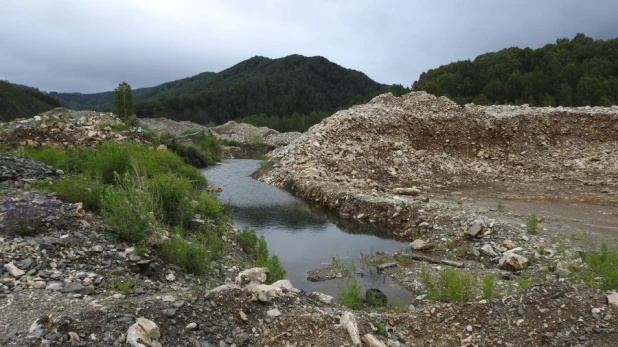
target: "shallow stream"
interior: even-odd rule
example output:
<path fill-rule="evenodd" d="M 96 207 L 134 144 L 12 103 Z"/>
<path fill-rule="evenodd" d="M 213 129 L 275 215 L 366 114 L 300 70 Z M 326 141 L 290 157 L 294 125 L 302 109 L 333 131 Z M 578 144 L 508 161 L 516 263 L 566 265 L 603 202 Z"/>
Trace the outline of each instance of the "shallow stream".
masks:
<path fill-rule="evenodd" d="M 412 301 L 413 295 L 392 282 L 387 276 L 376 274 L 374 269 L 370 272 L 368 268 L 364 269 L 360 262 L 361 254 L 369 254 L 379 251 L 391 253 L 407 248 L 407 244 L 389 238 L 387 230 L 381 227 L 344 219 L 331 212 L 309 204 L 285 191 L 249 177 L 259 166 L 262 161 L 246 159 L 232 159 L 202 170 L 212 186 L 220 186 L 224 191 L 218 195 L 222 202 L 230 205 L 233 222 L 237 228 L 241 229 L 245 226 L 252 228 L 260 235 L 264 235 L 271 252 L 278 255 L 289 279 L 295 287 L 309 292 L 318 291 L 335 297 L 352 282 L 348 279 L 338 279 L 321 282 L 312 282 L 307 280 L 307 272 L 312 269 L 321 268 L 334 257 L 348 264 L 355 264 L 357 271 L 364 276 L 355 276 L 363 296 L 367 288 L 378 288 L 388 296 L 388 302 L 406 304 Z"/>

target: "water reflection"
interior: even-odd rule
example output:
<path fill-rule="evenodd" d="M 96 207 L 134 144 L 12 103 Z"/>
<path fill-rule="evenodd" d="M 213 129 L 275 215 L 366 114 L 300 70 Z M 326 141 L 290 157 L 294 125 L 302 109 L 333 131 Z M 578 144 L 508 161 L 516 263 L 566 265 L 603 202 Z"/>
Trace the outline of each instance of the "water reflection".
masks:
<path fill-rule="evenodd" d="M 237 159 L 227 161 L 203 171 L 211 184 L 220 186 L 224 189 L 219 198 L 231 206 L 232 219 L 237 228 L 248 226 L 255 229 L 257 233 L 265 236 L 271 250 L 280 257 L 281 262 L 294 286 L 307 291 L 320 291 L 335 296 L 341 288 L 342 281 L 316 282 L 306 281 L 307 271 L 321 266 L 322 263 L 330 260 L 332 256 L 358 258 L 360 254 L 379 250 L 389 252 L 400 251 L 407 244 L 388 238 L 388 230 L 373 224 L 362 224 L 355 221 L 341 218 L 336 213 L 325 211 L 320 207 L 311 205 L 293 196 L 287 192 L 250 178 L 250 174 L 258 168 L 260 161 L 256 160 Z M 378 281 L 383 282 L 380 288 L 388 294 L 396 294 L 400 297 L 406 296 L 385 276 Z M 365 283 L 367 288 L 372 283 Z"/>

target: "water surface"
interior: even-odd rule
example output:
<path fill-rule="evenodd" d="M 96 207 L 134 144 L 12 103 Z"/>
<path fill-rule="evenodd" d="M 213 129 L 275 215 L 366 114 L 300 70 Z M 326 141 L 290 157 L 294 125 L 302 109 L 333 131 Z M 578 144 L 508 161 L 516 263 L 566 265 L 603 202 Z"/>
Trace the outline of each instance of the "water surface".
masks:
<path fill-rule="evenodd" d="M 245 226 L 255 229 L 259 235 L 264 235 L 270 250 L 279 256 L 283 267 L 287 270 L 287 277 L 295 287 L 311 292 L 318 291 L 335 296 L 345 285 L 344 281 L 336 280 L 321 282 L 311 282 L 307 280 L 307 271 L 321 267 L 323 263 L 331 261 L 331 257 L 338 257 L 342 260 L 348 258 L 358 261 L 361 253 L 367 254 L 377 251 L 392 253 L 406 248 L 407 244 L 388 238 L 388 231 L 381 227 L 343 219 L 334 214 L 295 197 L 285 191 L 256 180 L 249 176 L 260 166 L 260 160 L 240 159 L 231 159 L 203 170 L 210 184 L 222 187 L 223 192 L 218 195 L 222 202 L 231 205 L 233 222 L 237 228 L 241 229 Z M 366 276 L 358 279 L 361 288 L 378 287 L 391 298 L 397 297 L 399 301 L 409 302 L 412 298 L 411 294 L 400 288 L 385 276 Z"/>

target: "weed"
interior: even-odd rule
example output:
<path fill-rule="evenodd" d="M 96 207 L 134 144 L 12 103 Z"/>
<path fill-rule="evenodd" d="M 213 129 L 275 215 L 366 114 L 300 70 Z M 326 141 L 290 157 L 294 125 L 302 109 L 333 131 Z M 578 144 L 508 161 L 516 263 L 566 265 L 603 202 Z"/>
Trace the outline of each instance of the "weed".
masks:
<path fill-rule="evenodd" d="M 348 287 L 340 291 L 338 297 L 340 304 L 341 304 L 352 309 L 357 310 L 361 309 L 363 305 L 363 300 L 360 291 L 359 287 L 355 280 L 348 285 Z"/>
<path fill-rule="evenodd" d="M 584 279 L 590 284 L 604 290 L 613 290 L 618 289 L 618 254 L 614 251 L 609 251 L 606 244 L 602 244 L 599 252 L 586 255 L 584 258 L 585 262 L 588 266 L 588 270 L 584 272 Z"/>
<path fill-rule="evenodd" d="M 210 193 L 203 191 L 197 197 L 198 204 L 197 206 L 197 210 L 201 215 L 204 218 L 212 220 L 218 220 L 226 216 L 226 207 L 218 200 L 216 196 Z"/>
<path fill-rule="evenodd" d="M 462 206 L 463 206 L 463 198 L 462 200 L 461 198 L 457 200 L 457 205 Z"/>
<path fill-rule="evenodd" d="M 421 276 L 421 280 L 429 299 L 447 302 L 462 301 L 470 301 L 475 298 L 477 290 L 477 278 L 476 274 L 469 274 L 463 271 L 452 269 L 445 269 L 440 272 L 436 280 L 432 279 L 429 273 L 424 269 L 422 269 Z"/>
<path fill-rule="evenodd" d="M 134 249 L 134 253 L 139 256 L 143 256 L 147 254 L 148 253 L 148 249 L 145 243 L 143 242 L 138 242 L 133 245 Z"/>
<path fill-rule="evenodd" d="M 176 227 L 174 236 L 160 246 L 160 250 L 161 258 L 166 261 L 177 265 L 187 272 L 198 275 L 204 274 L 208 269 L 210 263 L 211 257 L 207 248 L 208 240 L 201 236 L 193 235 L 187 241 L 181 228 Z"/>
<path fill-rule="evenodd" d="M 268 268 L 270 273 L 269 280 L 271 283 L 280 280 L 284 278 L 286 274 L 286 270 L 281 266 L 278 256 L 269 253 L 267 246 L 267 243 L 263 235 L 261 235 L 258 240 L 256 248 L 256 265 L 259 267 L 264 267 Z"/>
<path fill-rule="evenodd" d="M 41 217 L 39 214 L 40 209 L 36 206 L 35 206 L 30 198 L 26 198 L 25 203 L 21 204 L 16 203 L 9 200 L 5 201 L 2 206 L 2 210 L 6 211 L 4 224 L 7 230 L 10 234 L 16 234 L 22 236 L 32 236 L 38 233 L 44 224 Z"/>
<path fill-rule="evenodd" d="M 385 323 L 382 322 L 378 320 L 374 320 L 373 323 L 374 326 L 376 327 L 378 334 L 381 334 L 385 332 Z"/>
<path fill-rule="evenodd" d="M 256 247 L 258 242 L 258 238 L 254 230 L 249 228 L 245 226 L 242 231 L 237 234 L 237 240 L 241 248 L 246 252 L 250 252 L 254 251 Z"/>
<path fill-rule="evenodd" d="M 494 284 L 495 286 L 494 276 L 490 275 L 486 275 L 483 279 L 483 287 L 482 294 L 483 298 L 487 299 L 491 299 L 493 297 L 494 293 Z"/>
<path fill-rule="evenodd" d="M 157 215 L 161 216 L 162 222 L 170 226 L 186 226 L 193 216 L 193 209 L 190 202 L 187 198 L 191 193 L 193 188 L 187 178 L 178 176 L 171 173 L 158 174 L 153 177 L 149 181 L 147 190 L 152 196 L 158 210 Z"/>
<path fill-rule="evenodd" d="M 499 200 L 497 206 L 497 210 L 500 212 L 504 212 L 505 208 L 501 200 Z"/>
<path fill-rule="evenodd" d="M 149 225 L 152 221 L 150 214 L 154 207 L 154 203 L 149 195 L 137 187 L 129 175 L 125 174 L 121 176 L 117 174 L 116 181 L 116 186 L 107 186 L 103 194 L 101 203 L 103 216 L 115 235 L 122 240 L 130 242 L 138 242 L 144 240 L 148 235 L 148 229 Z"/>
<path fill-rule="evenodd" d="M 524 272 L 520 278 L 518 280 L 518 286 L 521 290 L 525 290 L 531 287 L 534 283 L 534 281 L 532 277 L 526 272 Z"/>
<path fill-rule="evenodd" d="M 538 220 L 536 215 L 534 214 L 530 216 L 526 223 L 527 232 L 531 234 L 536 234 L 537 232 Z"/>
<path fill-rule="evenodd" d="M 112 290 L 116 290 L 120 291 L 123 295 L 128 295 L 133 293 L 135 289 L 135 284 L 136 286 L 134 279 L 130 276 L 128 276 L 121 279 L 122 278 L 112 278 L 110 281 L 110 286 Z"/>
<path fill-rule="evenodd" d="M 67 201 L 76 202 L 82 202 L 84 207 L 89 210 L 96 211 L 100 210 L 102 197 L 105 186 L 98 180 L 85 175 L 79 175 L 75 176 L 65 176 L 52 183 L 50 182 L 43 182 L 36 184 L 43 189 L 56 191 L 61 197 Z"/>

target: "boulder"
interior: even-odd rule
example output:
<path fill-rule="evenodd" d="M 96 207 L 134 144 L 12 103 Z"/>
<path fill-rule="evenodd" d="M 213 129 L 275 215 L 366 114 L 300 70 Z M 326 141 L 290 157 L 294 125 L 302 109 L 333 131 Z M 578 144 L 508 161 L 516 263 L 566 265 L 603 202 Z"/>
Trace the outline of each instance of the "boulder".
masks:
<path fill-rule="evenodd" d="M 515 245 L 513 241 L 508 239 L 503 241 L 503 246 L 509 250 L 515 248 Z"/>
<path fill-rule="evenodd" d="M 253 268 L 242 271 L 238 274 L 236 278 L 235 283 L 242 286 L 248 284 L 252 283 L 259 284 L 265 283 L 268 281 L 270 274 L 268 268 Z"/>
<path fill-rule="evenodd" d="M 362 341 L 366 344 L 371 347 L 387 347 L 387 346 L 371 334 L 366 334 L 362 337 Z"/>
<path fill-rule="evenodd" d="M 514 270 L 521 270 L 525 268 L 528 264 L 529 260 L 525 257 L 514 253 L 506 253 L 499 261 L 499 267 L 503 269 Z"/>
<path fill-rule="evenodd" d="M 480 250 L 481 253 L 485 255 L 490 257 L 494 257 L 498 255 L 497 254 L 494 250 L 491 245 L 487 244 L 483 246 L 482 246 Z"/>
<path fill-rule="evenodd" d="M 25 275 L 25 271 L 18 268 L 11 262 L 9 263 L 4 265 L 4 267 L 12 276 L 17 278 L 22 276 Z"/>
<path fill-rule="evenodd" d="M 608 305 L 614 308 L 618 309 L 618 294 L 617 292 L 613 292 L 607 296 L 607 301 Z"/>
<path fill-rule="evenodd" d="M 467 229 L 466 234 L 471 237 L 478 237 L 481 233 L 483 229 L 483 226 L 481 225 L 482 224 L 477 222 L 473 224 Z"/>
<path fill-rule="evenodd" d="M 415 240 L 411 243 L 410 244 L 411 249 L 415 251 L 423 251 L 431 249 L 433 246 L 431 245 L 427 242 L 421 239 L 416 239 L 418 240 Z"/>
<path fill-rule="evenodd" d="M 317 292 L 313 292 L 312 294 L 316 295 L 321 301 L 328 304 L 332 303 L 333 299 L 333 297 L 329 295 L 323 293 Z"/>
<path fill-rule="evenodd" d="M 340 325 L 345 329 L 346 329 L 354 346 L 361 346 L 361 341 L 359 332 L 355 317 L 351 312 L 344 312 L 340 319 Z"/>
<path fill-rule="evenodd" d="M 144 347 L 148 346 L 153 347 L 163 347 L 158 341 L 160 336 L 160 332 L 158 326 L 153 322 L 141 316 L 127 331 L 126 341 L 130 346 L 139 347 Z"/>

